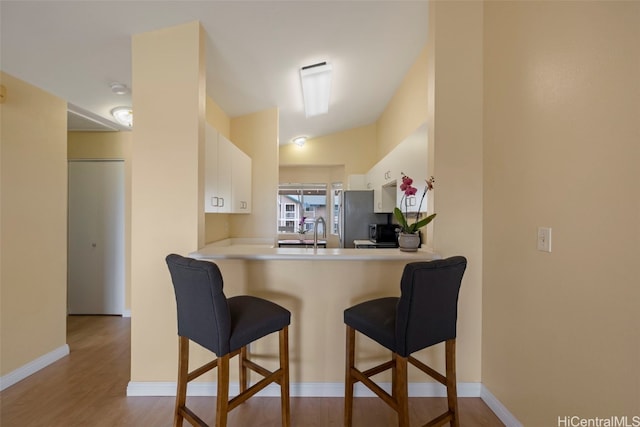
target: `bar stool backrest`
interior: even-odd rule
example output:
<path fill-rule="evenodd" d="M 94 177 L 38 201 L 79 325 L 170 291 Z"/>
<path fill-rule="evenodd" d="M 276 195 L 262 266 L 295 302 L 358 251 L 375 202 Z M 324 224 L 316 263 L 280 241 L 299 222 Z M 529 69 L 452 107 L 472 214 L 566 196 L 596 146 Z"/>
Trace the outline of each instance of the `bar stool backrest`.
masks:
<path fill-rule="evenodd" d="M 458 297 L 462 279 L 467 263 L 466 258 L 459 255 L 445 259 L 426 262 L 417 262 L 406 264 L 401 281 L 401 296 L 398 303 L 396 319 L 396 352 L 405 358 L 413 352 L 456 337 L 456 332 Z"/>
<path fill-rule="evenodd" d="M 191 259 L 174 254 L 170 254 L 166 259 L 174 287 L 177 306 L 178 335 L 188 338 L 213 352 L 220 357 L 230 352 L 231 317 L 227 299 L 223 291 L 223 278 L 217 265 L 211 262 Z"/>

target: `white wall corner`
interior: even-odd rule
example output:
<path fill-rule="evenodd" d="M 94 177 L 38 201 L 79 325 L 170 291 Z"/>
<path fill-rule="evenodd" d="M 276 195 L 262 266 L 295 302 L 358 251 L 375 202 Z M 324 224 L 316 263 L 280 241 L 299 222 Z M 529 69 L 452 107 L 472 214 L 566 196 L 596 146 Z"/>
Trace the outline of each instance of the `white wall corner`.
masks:
<path fill-rule="evenodd" d="M 480 396 L 481 398 L 487 405 L 505 425 L 507 427 L 523 427 L 522 423 L 519 422 L 516 418 L 484 385 L 481 385 Z"/>
<path fill-rule="evenodd" d="M 66 344 L 32 361 L 1 377 L 0 378 L 0 391 L 1 391 L 11 386 L 42 369 L 62 358 L 69 354 L 69 346 Z"/>

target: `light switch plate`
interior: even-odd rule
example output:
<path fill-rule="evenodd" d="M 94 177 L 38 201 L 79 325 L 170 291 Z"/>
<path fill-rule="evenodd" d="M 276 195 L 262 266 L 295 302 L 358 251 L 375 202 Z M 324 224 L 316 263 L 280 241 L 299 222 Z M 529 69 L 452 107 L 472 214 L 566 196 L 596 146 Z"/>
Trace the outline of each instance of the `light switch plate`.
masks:
<path fill-rule="evenodd" d="M 538 227 L 537 236 L 537 249 L 540 251 L 551 252 L 551 227 Z"/>

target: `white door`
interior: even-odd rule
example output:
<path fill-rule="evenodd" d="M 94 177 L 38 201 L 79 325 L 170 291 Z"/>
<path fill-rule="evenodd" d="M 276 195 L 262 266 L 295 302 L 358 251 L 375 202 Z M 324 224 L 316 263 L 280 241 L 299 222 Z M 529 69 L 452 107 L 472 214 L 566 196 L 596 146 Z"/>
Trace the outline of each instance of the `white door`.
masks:
<path fill-rule="evenodd" d="M 122 315 L 124 308 L 124 161 L 69 161 L 68 175 L 68 314 L 108 314 Z"/>

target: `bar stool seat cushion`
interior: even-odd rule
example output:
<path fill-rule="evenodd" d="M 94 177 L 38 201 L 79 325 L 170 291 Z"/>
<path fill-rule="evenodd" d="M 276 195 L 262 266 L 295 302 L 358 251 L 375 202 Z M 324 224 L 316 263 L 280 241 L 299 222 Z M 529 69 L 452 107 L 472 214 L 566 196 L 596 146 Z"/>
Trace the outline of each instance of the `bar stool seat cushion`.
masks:
<path fill-rule="evenodd" d="M 280 330 L 284 327 L 290 324 L 291 313 L 282 307 L 270 301 L 256 297 L 245 295 L 228 298 L 228 302 L 231 319 L 231 333 L 229 341 L 230 352 L 237 350 L 260 338 Z"/>
<path fill-rule="evenodd" d="M 388 349 L 396 353 L 396 345 L 395 333 L 397 306 L 400 299 L 396 297 L 385 297 L 364 302 L 351 307 L 344 311 L 344 322 Z"/>

